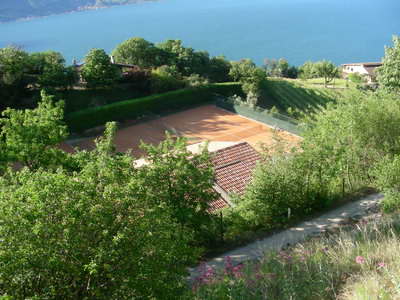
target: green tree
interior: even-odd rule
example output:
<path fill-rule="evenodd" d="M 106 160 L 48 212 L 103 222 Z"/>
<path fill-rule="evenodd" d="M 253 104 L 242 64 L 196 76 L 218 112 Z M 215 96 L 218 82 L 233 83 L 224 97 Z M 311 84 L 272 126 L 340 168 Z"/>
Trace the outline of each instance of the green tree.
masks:
<path fill-rule="evenodd" d="M 3 143 L 3 148 L 7 154 L 7 160 L 11 162 L 17 162 L 32 169 L 36 169 L 39 167 L 56 167 L 64 157 L 64 152 L 55 147 L 67 137 L 67 128 L 63 122 L 63 109 L 64 103 L 60 101 L 55 103 L 52 97 L 47 95 L 42 91 L 41 95 L 42 99 L 37 108 L 32 110 L 27 109 L 23 110 L 8 109 L 3 112 L 0 121 L 0 139 Z"/>
<path fill-rule="evenodd" d="M 85 81 L 89 87 L 94 88 L 101 88 L 108 87 L 114 84 L 119 77 L 120 76 L 118 68 L 112 65 L 110 58 L 107 54 L 103 49 L 91 49 L 85 58 L 85 63 L 82 69 L 82 76 Z"/>
<path fill-rule="evenodd" d="M 147 41 L 142 38 L 136 37 L 127 40 L 120 44 L 113 50 L 112 55 L 118 63 L 123 63 L 137 65 L 143 68 L 151 68 L 160 66 L 166 63 L 169 55 L 160 49 L 155 47 L 154 44 Z"/>
<path fill-rule="evenodd" d="M 374 176 L 377 187 L 383 192 L 385 197 L 382 201 L 382 206 L 384 210 L 388 212 L 392 212 L 397 211 L 400 207 L 400 155 L 395 155 L 394 157 L 390 156 L 384 157 L 375 167 L 372 173 Z"/>
<path fill-rule="evenodd" d="M 192 48 L 188 47 L 184 47 L 181 40 L 168 40 L 164 42 L 157 44 L 157 47 L 162 50 L 166 53 L 168 53 L 168 59 L 166 62 L 167 65 L 177 67 L 180 73 L 185 76 L 189 76 L 192 74 L 198 74 L 205 77 L 209 69 L 209 65 L 210 61 L 208 52 L 202 51 L 196 51 Z"/>
<path fill-rule="evenodd" d="M 20 172 L 9 172 L 0 179 L 0 294 L 6 294 L 16 299 L 176 299 L 186 287 L 184 280 L 187 265 L 193 262 L 199 251 L 191 244 L 192 234 L 178 223 L 171 213 L 171 209 L 161 201 L 171 194 L 156 189 L 157 182 L 146 182 L 150 176 L 133 168 L 133 157 L 128 154 L 114 154 L 112 139 L 116 128 L 114 124 L 107 127 L 105 138 L 98 140 L 94 151 L 80 156 L 85 158 L 82 168 L 72 174 L 61 169 L 54 172 L 42 169 L 33 172 L 27 169 Z M 176 177 L 170 169 L 171 181 Z M 166 170 L 165 166 L 157 170 Z"/>
<path fill-rule="evenodd" d="M 265 59 L 264 62 L 264 66 L 263 66 L 266 71 L 267 76 L 278 77 L 293 78 L 297 78 L 297 68 L 294 66 L 289 66 L 289 64 L 287 60 L 282 58 L 278 60 L 278 61 L 274 59 Z"/>
<path fill-rule="evenodd" d="M 165 65 L 152 70 L 151 74 L 150 83 L 150 89 L 152 93 L 163 93 L 169 91 L 176 90 L 184 87 L 185 84 L 183 80 L 181 80 L 181 74 L 177 71 L 175 67 L 170 67 Z"/>
<path fill-rule="evenodd" d="M 324 60 L 319 62 L 315 63 L 314 67 L 316 72 L 319 77 L 323 77 L 324 79 L 324 85 L 326 86 L 334 79 L 338 77 L 339 73 L 339 71 L 337 67 L 331 62 Z"/>
<path fill-rule="evenodd" d="M 261 94 L 262 84 L 266 81 L 266 76 L 264 71 L 256 66 L 250 59 L 243 59 L 239 61 L 231 63 L 231 67 L 229 75 L 236 81 L 241 82 L 243 90 L 247 95 L 247 101 L 252 105 L 257 105 L 258 99 Z"/>
<path fill-rule="evenodd" d="M 229 73 L 231 65 L 229 61 L 223 56 L 219 56 L 215 57 L 211 57 L 209 64 L 209 68 L 207 72 L 207 77 L 213 82 L 227 82 L 231 80 Z"/>
<path fill-rule="evenodd" d="M 25 97 L 28 93 L 27 86 L 30 82 L 26 75 L 26 71 L 29 69 L 30 61 L 28 53 L 15 47 L 0 48 L 0 95 L 1 99 L 0 104 L 0 111 L 8 107 L 17 107 L 21 103 L 21 99 Z"/>
<path fill-rule="evenodd" d="M 315 67 L 315 63 L 312 62 L 312 61 L 308 61 L 304 63 L 299 69 L 300 78 L 305 79 L 310 79 L 318 77 L 318 75 L 317 71 Z"/>
<path fill-rule="evenodd" d="M 30 55 L 31 62 L 30 73 L 38 76 L 37 82 L 41 88 L 56 88 L 58 87 L 67 88 L 73 85 L 77 80 L 77 75 L 74 67 L 65 67 L 65 61 L 64 57 L 60 53 L 53 51 L 47 51 L 45 52 L 40 52 L 34 53 Z"/>
<path fill-rule="evenodd" d="M 393 47 L 385 47 L 385 55 L 383 59 L 383 66 L 377 69 L 377 75 L 378 82 L 382 88 L 386 89 L 390 91 L 399 92 L 400 90 L 400 36 L 393 36 Z"/>
<path fill-rule="evenodd" d="M 185 139 L 179 138 L 175 141 L 167 135 L 167 139 L 157 146 L 149 145 L 141 145 L 146 152 L 146 160 L 150 163 L 140 169 L 145 179 L 144 184 L 149 192 L 157 196 L 154 199 L 156 205 L 164 204 L 171 209 L 174 217 L 181 224 L 193 231 L 196 237 L 197 243 L 202 242 L 206 242 L 213 238 L 214 232 L 212 228 L 213 222 L 213 217 L 208 213 L 209 203 L 216 199 L 217 195 L 213 188 L 214 178 L 214 174 L 209 154 L 205 147 L 199 154 L 195 155 L 187 150 L 187 144 Z"/>

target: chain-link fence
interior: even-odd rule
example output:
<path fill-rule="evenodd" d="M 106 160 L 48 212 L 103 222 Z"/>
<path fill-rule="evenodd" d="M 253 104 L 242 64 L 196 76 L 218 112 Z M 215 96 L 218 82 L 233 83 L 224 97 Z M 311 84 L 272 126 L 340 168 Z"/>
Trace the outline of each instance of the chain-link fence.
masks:
<path fill-rule="evenodd" d="M 217 106 L 230 111 L 263 123 L 270 126 L 275 128 L 284 130 L 297 135 L 301 135 L 301 129 L 298 122 L 294 119 L 284 115 L 277 113 L 272 113 L 267 110 L 256 107 L 251 107 L 244 103 L 239 103 L 223 97 L 217 97 L 216 102 Z"/>

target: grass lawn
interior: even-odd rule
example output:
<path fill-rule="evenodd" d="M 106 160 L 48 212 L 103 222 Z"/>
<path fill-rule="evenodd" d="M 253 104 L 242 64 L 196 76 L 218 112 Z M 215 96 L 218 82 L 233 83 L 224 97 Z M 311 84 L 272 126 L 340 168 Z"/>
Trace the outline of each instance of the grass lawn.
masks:
<path fill-rule="evenodd" d="M 314 111 L 320 106 L 324 106 L 329 102 L 334 101 L 343 94 L 347 90 L 342 88 L 340 89 L 326 88 L 320 85 L 303 81 L 304 80 L 269 79 L 264 86 L 262 96 L 259 105 L 263 108 L 271 109 L 274 105 L 281 113 L 285 113 L 290 108 L 304 112 L 309 110 Z"/>
<path fill-rule="evenodd" d="M 355 84 L 352 82 L 342 78 L 335 78 L 333 81 L 328 84 L 329 89 L 330 88 L 348 88 L 355 87 Z M 319 86 L 324 87 L 324 79 L 322 78 L 313 78 L 315 79 L 310 79 L 304 80 L 300 79 L 296 80 L 296 81 L 305 86 L 312 87 L 317 87 Z"/>

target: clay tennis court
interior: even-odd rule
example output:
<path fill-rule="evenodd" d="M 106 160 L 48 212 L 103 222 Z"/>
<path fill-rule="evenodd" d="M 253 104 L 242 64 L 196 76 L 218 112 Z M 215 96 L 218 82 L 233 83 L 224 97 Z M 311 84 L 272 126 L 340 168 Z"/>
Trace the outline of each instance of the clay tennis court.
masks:
<path fill-rule="evenodd" d="M 148 143 L 156 144 L 165 139 L 165 132 L 168 131 L 174 136 L 182 136 L 188 138 L 189 145 L 206 140 L 211 141 L 229 141 L 233 142 L 246 141 L 256 149 L 260 149 L 260 142 L 268 146 L 274 143 L 274 136 L 278 136 L 289 144 L 295 146 L 300 141 L 299 137 L 283 131 L 276 132 L 271 128 L 263 124 L 238 115 L 219 108 L 213 105 L 206 105 L 163 117 L 150 121 L 126 127 L 118 130 L 116 135 L 115 142 L 117 151 L 124 152 L 130 149 L 135 156 L 139 156 L 144 153 L 139 147 L 141 141 Z M 94 138 L 72 144 L 82 149 L 93 149 L 94 145 Z"/>

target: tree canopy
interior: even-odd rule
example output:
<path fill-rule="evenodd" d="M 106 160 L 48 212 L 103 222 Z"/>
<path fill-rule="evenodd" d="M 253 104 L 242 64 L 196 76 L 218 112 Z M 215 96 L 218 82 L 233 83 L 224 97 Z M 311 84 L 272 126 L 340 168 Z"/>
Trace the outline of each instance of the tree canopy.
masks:
<path fill-rule="evenodd" d="M 390 91 L 400 92 L 400 36 L 393 36 L 393 47 L 385 47 L 385 55 L 383 59 L 383 66 L 378 68 L 377 71 L 378 76 L 377 77 L 379 83 L 381 87 Z"/>
<path fill-rule="evenodd" d="M 119 77 L 119 71 L 111 62 L 110 58 L 107 54 L 103 49 L 91 49 L 85 58 L 85 63 L 82 69 L 82 78 L 86 81 L 88 86 L 95 88 L 108 87 L 114 84 Z"/>

